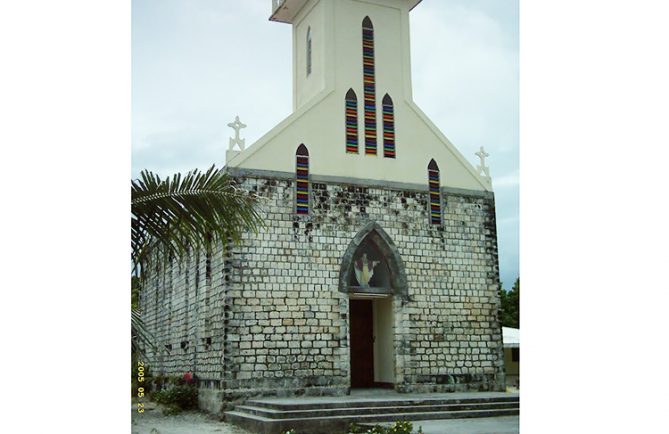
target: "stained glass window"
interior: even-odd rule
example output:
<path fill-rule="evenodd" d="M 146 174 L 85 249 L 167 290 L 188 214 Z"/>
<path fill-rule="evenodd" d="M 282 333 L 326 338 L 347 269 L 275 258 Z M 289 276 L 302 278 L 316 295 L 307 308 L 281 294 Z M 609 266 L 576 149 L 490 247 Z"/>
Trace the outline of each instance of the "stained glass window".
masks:
<path fill-rule="evenodd" d="M 440 186 L 439 169 L 437 164 L 433 158 L 428 165 L 429 192 L 430 204 L 430 220 L 432 224 L 441 224 L 441 203 Z"/>
<path fill-rule="evenodd" d="M 362 24 L 363 73 L 364 97 L 365 141 L 365 154 L 370 155 L 376 155 L 377 151 L 377 139 L 376 112 L 375 99 L 376 95 L 375 80 L 374 47 L 374 31 L 372 23 L 369 17 L 365 17 Z"/>
<path fill-rule="evenodd" d="M 296 152 L 296 213 L 299 214 L 305 215 L 309 214 L 309 154 L 305 145 L 301 143 Z"/>

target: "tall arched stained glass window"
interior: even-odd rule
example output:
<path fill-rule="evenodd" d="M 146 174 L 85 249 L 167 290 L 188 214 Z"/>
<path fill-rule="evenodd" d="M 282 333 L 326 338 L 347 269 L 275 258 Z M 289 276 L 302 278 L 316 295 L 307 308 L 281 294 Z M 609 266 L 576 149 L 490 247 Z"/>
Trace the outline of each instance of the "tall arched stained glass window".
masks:
<path fill-rule="evenodd" d="M 312 70 L 312 44 L 311 29 L 312 28 L 308 27 L 306 38 L 306 72 L 307 76 L 309 76 Z"/>
<path fill-rule="evenodd" d="M 375 96 L 376 96 L 375 89 L 374 31 L 372 23 L 369 17 L 365 17 L 362 24 L 363 73 L 364 95 L 365 142 L 365 154 L 370 155 L 376 155 L 377 151 L 376 115 Z"/>
<path fill-rule="evenodd" d="M 305 145 L 301 143 L 296 152 L 296 213 L 302 215 L 309 215 L 309 154 Z"/>
<path fill-rule="evenodd" d="M 346 95 L 345 102 L 346 145 L 346 152 L 358 154 L 358 116 L 357 97 L 353 89 L 349 89 Z"/>
<path fill-rule="evenodd" d="M 429 196 L 430 202 L 430 220 L 431 224 L 441 224 L 442 217 L 441 214 L 441 201 L 440 188 L 439 169 L 437 164 L 433 158 L 428 165 Z"/>
<path fill-rule="evenodd" d="M 395 137 L 394 114 L 394 109 L 392 99 L 387 93 L 382 100 L 383 112 L 383 133 L 384 153 L 384 157 L 389 158 L 395 158 L 396 155 L 395 150 Z"/>

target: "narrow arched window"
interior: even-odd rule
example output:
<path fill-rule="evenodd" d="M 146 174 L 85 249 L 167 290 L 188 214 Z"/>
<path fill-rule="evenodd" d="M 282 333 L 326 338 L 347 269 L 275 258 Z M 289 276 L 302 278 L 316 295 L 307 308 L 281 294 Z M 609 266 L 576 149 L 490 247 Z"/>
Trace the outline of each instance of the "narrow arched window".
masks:
<path fill-rule="evenodd" d="M 430 197 L 430 222 L 433 224 L 441 224 L 442 217 L 441 214 L 441 201 L 440 188 L 439 169 L 437 164 L 433 158 L 428 165 L 429 199 Z"/>
<path fill-rule="evenodd" d="M 304 215 L 309 214 L 309 154 L 305 145 L 301 143 L 296 152 L 296 213 Z"/>
<path fill-rule="evenodd" d="M 306 39 L 306 73 L 308 77 L 311 73 L 312 69 L 312 44 L 311 29 L 312 28 L 308 27 Z"/>
<path fill-rule="evenodd" d="M 346 152 L 358 154 L 358 116 L 357 97 L 353 89 L 349 89 L 345 98 L 345 115 L 346 137 Z"/>
<path fill-rule="evenodd" d="M 370 155 L 376 155 L 377 151 L 376 112 L 375 98 L 376 96 L 375 80 L 374 37 L 374 31 L 372 23 L 369 17 L 365 17 L 362 23 L 362 40 L 363 62 L 364 107 L 365 131 L 365 154 Z"/>
<path fill-rule="evenodd" d="M 382 100 L 383 112 L 383 131 L 384 153 L 384 157 L 389 158 L 395 158 L 396 155 L 395 150 L 395 137 L 394 114 L 394 108 L 392 100 L 390 96 L 387 93 Z"/>

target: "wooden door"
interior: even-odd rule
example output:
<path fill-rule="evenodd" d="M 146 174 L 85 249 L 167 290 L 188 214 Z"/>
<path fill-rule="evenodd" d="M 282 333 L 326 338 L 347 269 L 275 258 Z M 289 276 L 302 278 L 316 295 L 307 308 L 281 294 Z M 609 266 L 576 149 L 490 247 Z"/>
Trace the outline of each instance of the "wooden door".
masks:
<path fill-rule="evenodd" d="M 357 388 L 372 387 L 374 383 L 373 338 L 373 309 L 371 300 L 350 300 L 350 350 L 351 388 Z"/>

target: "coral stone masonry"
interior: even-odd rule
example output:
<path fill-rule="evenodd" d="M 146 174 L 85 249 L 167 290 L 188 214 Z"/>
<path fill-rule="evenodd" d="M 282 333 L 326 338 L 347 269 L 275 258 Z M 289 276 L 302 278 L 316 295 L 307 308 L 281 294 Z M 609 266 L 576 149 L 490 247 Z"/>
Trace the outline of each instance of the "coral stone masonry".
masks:
<path fill-rule="evenodd" d="M 345 395 L 353 388 L 386 387 L 404 393 L 504 390 L 505 383 L 498 292 L 499 278 L 494 196 L 490 179 L 479 174 L 413 102 L 411 95 L 408 34 L 408 12 L 420 2 L 405 0 L 312 0 L 276 2 L 271 19 L 293 25 L 295 112 L 251 146 L 231 155 L 226 167 L 239 188 L 262 197 L 260 211 L 267 226 L 258 233 L 246 233 L 239 244 L 222 245 L 210 252 L 193 252 L 185 263 L 155 262 L 148 271 L 140 302 L 143 318 L 160 346 L 150 367 L 156 374 L 179 375 L 192 370 L 198 381 L 201 408 L 218 414 L 251 397 Z M 369 154 L 370 136 L 376 135 L 376 152 Z"/>
<path fill-rule="evenodd" d="M 247 176 L 239 177 L 239 185 L 264 197 L 262 208 L 267 227 L 257 236 L 247 233 L 240 246 L 227 246 L 209 257 L 205 254 L 195 255 L 189 263 L 155 270 L 152 274 L 153 288 L 143 294 L 142 302 L 149 327 L 157 331 L 157 339 L 172 350 L 158 357 L 157 370 L 175 376 L 190 369 L 199 377 L 203 407 L 217 413 L 224 404 L 255 396 L 344 395 L 350 390 L 350 356 L 349 301 L 356 289 L 342 288 L 340 277 L 352 239 L 360 236 L 393 242 L 384 248 L 393 249 L 401 260 L 395 273 L 406 276 L 406 288 L 394 288 L 371 302 L 387 301 L 391 307 L 385 313 L 393 320 L 387 325 L 391 343 L 376 354 L 386 359 L 391 368 L 386 380 L 399 392 L 494 391 L 503 389 L 504 382 L 501 333 L 497 317 L 497 253 L 493 197 L 484 194 L 442 193 L 444 208 L 443 226 L 429 224 L 429 192 L 375 186 L 365 187 L 334 183 L 314 183 L 312 187 L 313 212 L 309 218 L 296 217 L 293 205 L 294 179 Z"/>

